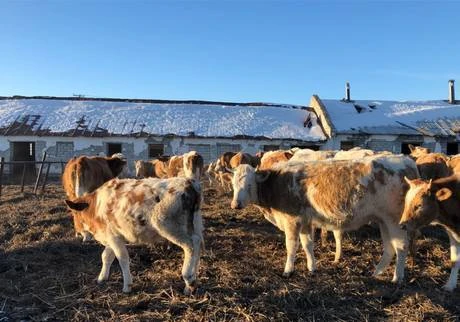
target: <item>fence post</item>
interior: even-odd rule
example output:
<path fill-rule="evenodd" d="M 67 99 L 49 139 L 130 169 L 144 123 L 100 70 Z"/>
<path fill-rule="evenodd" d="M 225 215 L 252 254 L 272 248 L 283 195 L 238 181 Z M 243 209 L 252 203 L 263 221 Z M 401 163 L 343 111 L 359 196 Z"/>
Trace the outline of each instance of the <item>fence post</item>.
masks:
<path fill-rule="evenodd" d="M 43 194 L 45 190 L 45 186 L 47 182 L 50 169 L 51 165 L 51 163 L 48 163 L 47 169 L 46 171 L 44 180 L 42 186 L 41 193 Z"/>
<path fill-rule="evenodd" d="M 2 180 L 4 168 L 4 157 L 1 157 L 0 160 L 0 195 L 1 197 L 2 189 Z"/>
<path fill-rule="evenodd" d="M 25 178 L 26 168 L 26 164 L 24 161 L 23 168 L 23 169 L 21 181 L 21 193 L 25 192 L 24 191 Z"/>
<path fill-rule="evenodd" d="M 46 150 L 43 155 L 42 162 L 39 169 L 39 173 L 38 173 L 36 182 L 34 188 L 34 194 L 36 194 L 38 187 L 40 179 L 44 164 L 47 155 Z"/>

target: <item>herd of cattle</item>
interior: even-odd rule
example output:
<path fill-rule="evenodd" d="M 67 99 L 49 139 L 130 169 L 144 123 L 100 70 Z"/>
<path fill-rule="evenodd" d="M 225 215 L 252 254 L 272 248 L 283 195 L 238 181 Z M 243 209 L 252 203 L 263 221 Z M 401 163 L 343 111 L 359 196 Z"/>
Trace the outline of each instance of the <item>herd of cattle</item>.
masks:
<path fill-rule="evenodd" d="M 64 170 L 63 183 L 67 198 L 66 203 L 73 216 L 76 233 L 86 240 L 93 238 L 105 246 L 102 256 L 102 268 L 97 282 L 108 280 L 111 263 L 117 258 L 123 274 L 123 292 L 130 292 L 132 283 L 126 243 L 154 243 L 160 236 L 183 248 L 184 256 L 182 275 L 185 282 L 185 294 L 191 294 L 196 287 L 201 252 L 204 246 L 202 218 L 200 208 L 202 197 L 200 179 L 204 178 L 226 190 L 233 190 L 233 197 L 230 204 L 233 209 L 242 209 L 251 204 L 259 208 L 265 218 L 285 233 L 287 257 L 283 275 L 289 276 L 293 273 L 296 253 L 300 243 L 306 255 L 307 269 L 313 272 L 316 266 L 314 252 L 314 227 L 322 228 L 322 238 L 332 230 L 336 243 L 335 261 L 339 261 L 342 255 L 341 242 L 343 232 L 354 230 L 371 222 L 378 224 L 383 243 L 383 254 L 375 270 L 375 275 L 382 274 L 396 254 L 393 282 L 403 281 L 406 257 L 412 241 L 422 226 L 435 223 L 444 227 L 449 237 L 452 266 L 450 277 L 444 288 L 451 291 L 456 287 L 460 261 L 460 155 L 449 158 L 439 153 L 431 153 L 427 148 L 411 147 L 411 155 L 407 156 L 358 148 L 347 151 L 315 151 L 307 149 L 280 150 L 256 154 L 227 152 L 205 167 L 202 156 L 194 151 L 182 155 L 135 162 L 136 178 L 127 178 L 127 164 L 122 154 L 109 157 L 80 157 L 71 159 Z"/>

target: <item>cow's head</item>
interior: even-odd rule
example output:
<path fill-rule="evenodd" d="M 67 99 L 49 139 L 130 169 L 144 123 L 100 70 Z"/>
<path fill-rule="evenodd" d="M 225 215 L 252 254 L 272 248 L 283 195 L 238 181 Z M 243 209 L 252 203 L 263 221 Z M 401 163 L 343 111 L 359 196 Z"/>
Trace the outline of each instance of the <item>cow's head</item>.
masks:
<path fill-rule="evenodd" d="M 111 158 L 107 158 L 107 163 L 114 177 L 116 177 L 122 172 L 124 168 L 127 163 L 125 160 L 119 157 L 109 157 Z"/>
<path fill-rule="evenodd" d="M 73 216 L 74 226 L 75 231 L 76 233 L 76 237 L 82 236 L 84 242 L 92 240 L 92 236 L 94 232 L 91 232 L 90 226 L 88 224 L 85 220 L 85 212 L 89 209 L 89 204 L 85 199 L 80 198 L 73 201 L 65 200 L 66 206 L 70 209 Z"/>
<path fill-rule="evenodd" d="M 410 180 L 405 177 L 406 182 L 409 184 L 409 189 L 406 193 L 404 211 L 400 223 L 400 227 L 410 232 L 429 224 L 439 215 L 439 202 L 446 200 L 452 195 L 452 191 L 447 188 L 438 189 L 433 186 L 431 180 L 427 181 L 419 179 Z"/>
<path fill-rule="evenodd" d="M 143 177 L 145 173 L 145 162 L 141 160 L 137 160 L 133 163 L 135 163 L 135 176 L 139 178 Z"/>
<path fill-rule="evenodd" d="M 410 150 L 411 151 L 410 156 L 415 159 L 419 158 L 419 157 L 430 153 L 431 152 L 429 148 L 418 146 L 414 146 L 411 144 L 408 145 L 408 146 Z"/>
<path fill-rule="evenodd" d="M 246 164 L 242 164 L 237 167 L 233 172 L 232 184 L 233 188 L 233 198 L 231 204 L 231 209 L 241 209 L 246 207 L 251 203 L 258 202 L 257 187 L 257 183 L 261 183 L 267 179 L 269 173 L 265 171 L 257 171 L 251 166 Z"/>

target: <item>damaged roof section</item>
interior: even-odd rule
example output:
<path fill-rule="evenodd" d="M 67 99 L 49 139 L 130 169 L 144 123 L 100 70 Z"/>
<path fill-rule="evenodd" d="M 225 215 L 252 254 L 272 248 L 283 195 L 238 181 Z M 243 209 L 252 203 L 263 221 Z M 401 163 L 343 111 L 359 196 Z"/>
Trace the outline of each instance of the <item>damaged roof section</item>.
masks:
<path fill-rule="evenodd" d="M 266 103 L 242 103 L 191 101 L 175 101 L 122 99 L 34 97 L 0 97 L 0 135 L 76 136 L 100 137 L 109 136 L 170 136 L 240 138 L 292 139 L 306 141 L 320 141 L 326 138 L 317 121 L 316 115 L 304 106 Z"/>
<path fill-rule="evenodd" d="M 349 101 L 343 100 L 321 99 L 324 107 L 328 112 L 329 117 L 334 126 L 337 133 L 348 134 L 364 133 L 367 134 L 395 134 L 439 136 L 454 136 L 460 132 L 460 105 L 458 101 L 453 104 L 443 100 L 429 101 L 408 101 L 352 100 Z"/>

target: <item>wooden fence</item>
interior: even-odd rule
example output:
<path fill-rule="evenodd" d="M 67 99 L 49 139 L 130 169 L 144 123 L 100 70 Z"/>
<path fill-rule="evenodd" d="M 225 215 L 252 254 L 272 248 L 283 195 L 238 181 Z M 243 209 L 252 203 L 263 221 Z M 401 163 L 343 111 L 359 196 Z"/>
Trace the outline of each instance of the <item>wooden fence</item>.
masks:
<path fill-rule="evenodd" d="M 0 159 L 0 196 L 1 196 L 4 183 L 4 178 L 6 174 L 4 172 L 6 166 L 10 166 L 9 174 L 12 175 L 12 171 L 11 168 L 14 166 L 22 166 L 22 173 L 20 182 L 21 188 L 21 194 L 24 190 L 27 168 L 32 166 L 35 170 L 37 166 L 39 166 L 38 173 L 34 181 L 35 181 L 33 192 L 35 195 L 38 192 L 41 180 L 41 193 L 45 192 L 45 187 L 48 181 L 51 166 L 54 164 L 57 164 L 61 166 L 61 174 L 63 173 L 64 167 L 66 162 L 62 161 L 46 161 L 47 156 L 45 152 L 41 161 L 5 161 L 3 156 Z M 42 175 L 44 171 L 44 176 Z"/>

